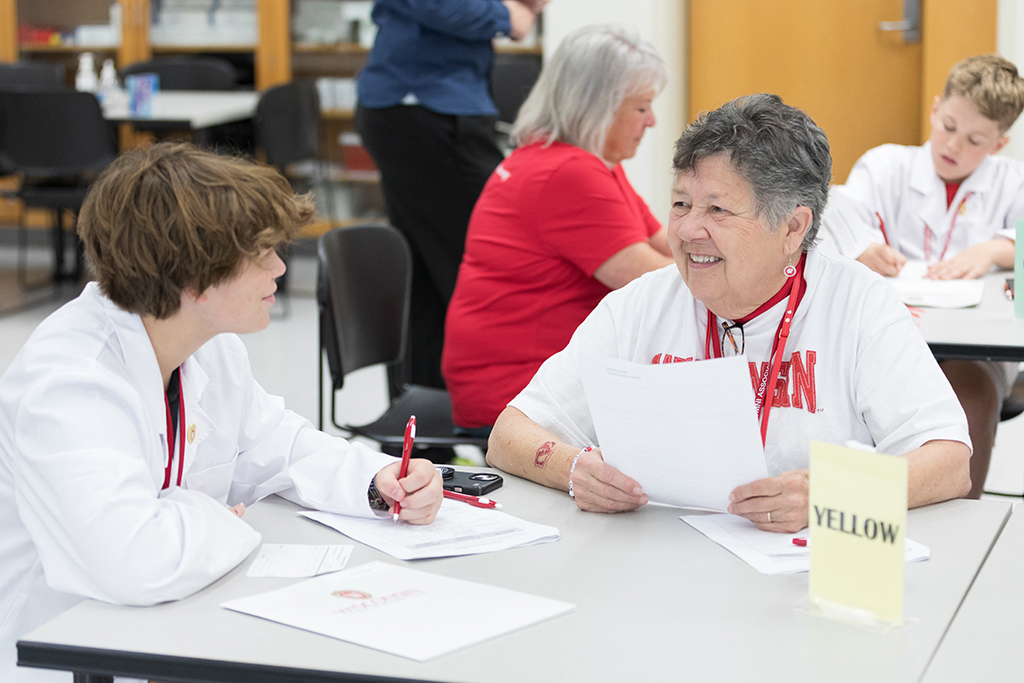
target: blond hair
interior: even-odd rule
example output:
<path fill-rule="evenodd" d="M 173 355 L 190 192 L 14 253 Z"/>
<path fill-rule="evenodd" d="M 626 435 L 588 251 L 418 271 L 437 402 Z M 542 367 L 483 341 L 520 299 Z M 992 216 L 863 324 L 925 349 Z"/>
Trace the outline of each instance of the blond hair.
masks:
<path fill-rule="evenodd" d="M 1012 125 L 1024 109 L 1024 80 L 1020 77 L 1015 64 L 997 55 L 991 54 L 966 58 L 953 66 L 947 79 L 942 97 L 943 101 L 953 95 L 959 95 L 969 100 L 982 115 L 998 124 L 1000 133 L 1005 133 Z"/>
<path fill-rule="evenodd" d="M 183 290 L 199 293 L 234 276 L 245 262 L 292 239 L 300 228 L 312 221 L 313 209 L 309 195 L 296 196 L 285 178 L 273 168 L 242 159 L 203 151 L 190 144 L 163 143 L 125 153 L 113 162 L 95 181 L 83 206 L 77 226 L 101 289 L 114 303 L 128 311 L 167 319 L 179 310 Z"/>

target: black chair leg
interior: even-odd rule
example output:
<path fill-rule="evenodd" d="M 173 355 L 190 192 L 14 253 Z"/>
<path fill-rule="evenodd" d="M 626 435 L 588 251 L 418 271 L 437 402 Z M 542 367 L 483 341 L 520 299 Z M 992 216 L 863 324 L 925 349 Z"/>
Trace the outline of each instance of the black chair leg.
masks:
<path fill-rule="evenodd" d="M 52 279 L 43 279 L 38 281 L 32 282 L 28 280 L 28 230 L 25 224 L 25 208 L 23 207 L 19 210 L 18 231 L 18 244 L 17 267 L 16 279 L 19 286 L 23 291 L 33 291 L 49 285 L 53 285 Z"/>

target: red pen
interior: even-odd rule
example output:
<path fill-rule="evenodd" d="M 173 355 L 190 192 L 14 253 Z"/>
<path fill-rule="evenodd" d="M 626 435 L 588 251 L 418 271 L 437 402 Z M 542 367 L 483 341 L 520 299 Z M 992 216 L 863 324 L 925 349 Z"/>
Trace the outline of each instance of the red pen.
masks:
<path fill-rule="evenodd" d="M 796 546 L 802 547 L 806 547 L 808 544 L 808 538 L 792 538 L 792 544 Z"/>
<path fill-rule="evenodd" d="M 458 493 L 453 491 L 444 490 L 443 494 L 445 498 L 458 501 L 463 502 L 475 507 L 492 509 L 497 508 L 502 508 L 501 504 L 487 498 L 480 497 Z"/>
<path fill-rule="evenodd" d="M 412 448 L 415 437 L 415 431 L 416 419 L 414 415 L 410 417 L 407 424 L 404 437 L 402 460 L 398 479 L 402 479 L 407 476 Z M 401 509 L 401 503 L 396 501 L 394 505 L 393 517 L 393 521 L 398 522 Z"/>
<path fill-rule="evenodd" d="M 876 216 L 878 217 L 879 221 L 879 227 L 883 235 L 883 240 L 884 238 L 886 246 L 891 246 L 889 241 L 887 235 L 882 217 L 881 218 L 880 213 L 876 212 Z"/>

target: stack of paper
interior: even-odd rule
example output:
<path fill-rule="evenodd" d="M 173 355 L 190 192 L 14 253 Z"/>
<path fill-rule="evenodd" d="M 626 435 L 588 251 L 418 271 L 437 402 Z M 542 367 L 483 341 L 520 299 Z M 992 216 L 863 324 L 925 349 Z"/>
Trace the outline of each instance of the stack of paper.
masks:
<path fill-rule="evenodd" d="M 342 572 L 329 574 L 274 591 L 223 603 L 222 607 L 419 661 L 426 661 L 575 610 L 575 605 L 472 582 L 454 579 L 379 562 L 371 562 Z"/>
<path fill-rule="evenodd" d="M 903 303 L 913 306 L 953 309 L 975 306 L 981 303 L 985 284 L 980 279 L 970 280 L 961 279 L 943 280 L 933 280 L 924 278 L 929 264 L 922 261 L 908 261 L 902 268 L 898 276 L 886 278 L 896 291 Z"/>
<path fill-rule="evenodd" d="M 445 499 L 434 522 L 429 525 L 413 525 L 403 522 L 394 523 L 390 517 L 370 518 L 356 518 L 324 512 L 303 512 L 299 514 L 331 527 L 353 539 L 400 559 L 407 560 L 486 553 L 522 546 L 555 541 L 559 538 L 558 528 L 528 522 L 493 509 L 482 509 Z"/>
<path fill-rule="evenodd" d="M 793 544 L 793 538 L 808 538 L 808 528 L 794 534 L 787 534 L 763 531 L 745 518 L 727 514 L 689 515 L 679 518 L 738 557 L 763 574 L 772 575 L 806 572 L 810 569 L 810 546 L 801 547 Z M 905 549 L 905 562 L 926 561 L 930 556 L 930 550 L 921 544 L 906 538 Z"/>

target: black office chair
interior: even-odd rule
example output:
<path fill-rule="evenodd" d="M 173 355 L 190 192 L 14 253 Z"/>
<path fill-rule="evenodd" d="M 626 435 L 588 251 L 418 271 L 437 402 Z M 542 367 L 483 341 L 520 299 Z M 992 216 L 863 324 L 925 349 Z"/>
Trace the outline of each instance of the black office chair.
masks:
<path fill-rule="evenodd" d="M 499 111 L 499 121 L 508 124 L 514 123 L 519 109 L 531 91 L 539 76 L 541 69 L 541 61 L 539 57 L 532 55 L 499 54 L 495 54 L 495 59 L 492 70 L 491 83 L 492 96 Z"/>
<path fill-rule="evenodd" d="M 191 56 L 187 57 L 161 57 L 131 64 L 121 70 L 121 77 L 146 73 L 156 73 L 159 77 L 159 88 L 163 90 L 232 90 L 236 88 L 238 79 L 234 66 L 226 60 L 216 57 Z"/>
<path fill-rule="evenodd" d="M 82 248 L 78 242 L 75 269 L 70 274 L 64 271 L 64 232 L 60 215 L 64 209 L 78 213 L 84 200 L 90 183 L 117 155 L 117 143 L 113 127 L 104 120 L 98 100 L 92 94 L 72 91 L 27 91 L 0 91 L 0 167 L 12 169 L 23 176 L 22 184 L 15 194 L 25 208 L 43 208 L 53 211 L 54 283 L 64 279 L 80 279 L 82 272 Z M 31 288 L 45 283 L 30 283 L 27 278 L 27 233 L 22 209 L 19 219 L 18 283 L 24 288 Z"/>
<path fill-rule="evenodd" d="M 446 390 L 407 384 L 397 396 L 392 394 L 390 407 L 374 423 L 358 426 L 337 423 L 335 395 L 343 386 L 345 376 L 353 371 L 376 364 L 398 365 L 404 358 L 407 340 L 411 287 L 411 251 L 403 235 L 390 225 L 372 224 L 332 229 L 320 237 L 318 245 L 318 290 L 320 341 L 319 365 L 320 427 L 323 427 L 323 357 L 326 353 L 331 382 L 331 421 L 338 429 L 377 441 L 385 452 L 400 454 L 406 424 L 410 414 L 417 417 L 416 445 L 422 448 L 470 444 L 486 449 L 487 439 L 454 435 L 450 397 Z"/>
<path fill-rule="evenodd" d="M 1005 421 L 1014 418 L 1024 412 L 1024 373 L 1018 373 L 1017 377 L 1011 389 L 1011 393 L 1003 402 L 1001 408 L 1000 421 Z"/>
<path fill-rule="evenodd" d="M 11 63 L 0 63 L 0 91 L 14 90 L 19 91 L 34 89 L 43 90 L 59 90 L 65 88 L 65 70 L 63 65 L 23 60 Z M 0 175 L 11 175 L 12 169 L 0 166 Z"/>
<path fill-rule="evenodd" d="M 267 163 L 278 169 L 299 193 L 312 190 L 316 179 L 322 181 L 326 175 L 321 161 L 327 154 L 318 154 L 321 146 L 319 96 L 314 82 L 310 80 L 297 80 L 286 84 L 270 88 L 262 93 L 257 104 L 254 122 L 256 146 L 263 151 Z M 289 166 L 301 161 L 314 161 L 314 175 L 290 172 Z M 286 272 L 278 281 L 278 290 L 287 294 L 288 276 Z M 326 199 L 329 216 L 334 214 L 333 193 L 328 192 Z M 281 255 L 287 262 L 287 254 Z"/>

